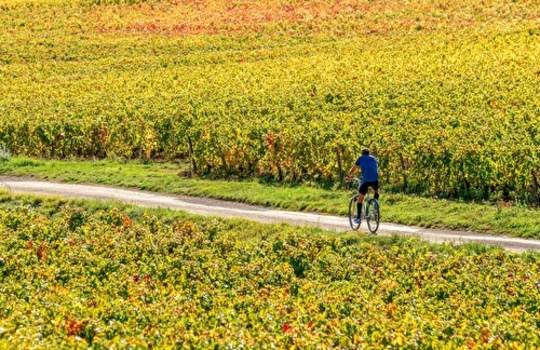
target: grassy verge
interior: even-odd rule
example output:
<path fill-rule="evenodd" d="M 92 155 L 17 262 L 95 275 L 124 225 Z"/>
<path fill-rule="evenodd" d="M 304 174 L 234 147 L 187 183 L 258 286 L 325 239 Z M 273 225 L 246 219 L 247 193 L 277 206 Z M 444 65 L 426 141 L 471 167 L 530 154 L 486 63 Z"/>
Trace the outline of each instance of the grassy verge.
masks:
<path fill-rule="evenodd" d="M 17 212 L 23 208 L 49 218 L 53 218 L 63 214 L 69 208 L 78 208 L 86 213 L 95 217 L 100 217 L 106 212 L 122 213 L 128 216 L 135 224 L 146 225 L 152 222 L 159 223 L 159 226 L 173 225 L 176 221 L 189 221 L 207 229 L 215 228 L 238 241 L 246 242 L 270 239 L 277 236 L 298 234 L 313 237 L 326 237 L 343 239 L 348 244 L 370 243 L 380 248 L 389 248 L 402 245 L 414 245 L 420 250 L 426 250 L 439 253 L 448 253 L 455 249 L 464 249 L 470 253 L 477 253 L 502 250 L 498 247 L 486 246 L 472 242 L 455 246 L 450 243 L 444 244 L 432 244 L 416 238 L 397 235 L 388 236 L 360 235 L 354 232 L 344 232 L 327 231 L 318 227 L 304 226 L 294 226 L 286 223 L 274 224 L 264 224 L 240 218 L 208 217 L 170 209 L 156 208 L 145 208 L 119 202 L 107 202 L 83 199 L 67 199 L 55 196 L 45 196 L 25 194 L 14 194 L 0 188 L 0 211 Z"/>
<path fill-rule="evenodd" d="M 208 197 L 274 207 L 288 210 L 317 212 L 342 215 L 346 214 L 348 198 L 350 191 L 321 189 L 313 186 L 281 186 L 273 184 L 265 184 L 253 179 L 243 180 L 188 179 L 179 175 L 184 169 L 181 164 L 164 163 L 148 163 L 105 161 L 47 161 L 16 157 L 12 157 L 9 161 L 0 163 L 0 174 L 15 176 L 31 176 L 36 178 L 73 183 L 91 183 L 148 190 L 165 193 Z M 383 210 L 383 221 L 434 228 L 456 229 L 532 238 L 540 238 L 540 223 L 537 210 L 520 205 L 480 203 L 472 203 L 424 198 L 400 194 L 383 192 L 381 199 Z"/>
<path fill-rule="evenodd" d="M 306 226 L 294 226 L 286 223 L 274 224 L 265 224 L 241 218 L 208 217 L 171 209 L 157 208 L 145 208 L 120 202 L 105 202 L 96 200 L 78 199 L 67 199 L 55 196 L 45 196 L 26 194 L 14 194 L 0 188 L 0 211 L 17 211 L 23 207 L 52 219 L 60 215 L 68 208 L 78 208 L 88 214 L 97 217 L 102 216 L 106 212 L 115 212 L 127 215 L 135 224 L 144 225 L 154 222 L 160 224 L 157 226 L 170 226 L 179 221 L 190 221 L 208 230 L 214 228 L 240 242 L 253 242 L 271 239 L 281 236 L 294 235 L 298 234 L 313 237 L 326 237 L 339 239 L 348 244 L 353 245 L 365 243 L 384 249 L 395 249 L 395 247 L 404 246 L 413 247 L 419 251 L 427 251 L 438 254 L 449 254 L 458 250 L 471 254 L 504 251 L 501 247 L 485 245 L 473 242 L 467 242 L 456 245 L 449 242 L 442 244 L 433 244 L 415 237 L 408 237 L 395 234 L 390 236 L 360 235 L 353 231 L 344 232 L 328 231 L 318 227 Z"/>

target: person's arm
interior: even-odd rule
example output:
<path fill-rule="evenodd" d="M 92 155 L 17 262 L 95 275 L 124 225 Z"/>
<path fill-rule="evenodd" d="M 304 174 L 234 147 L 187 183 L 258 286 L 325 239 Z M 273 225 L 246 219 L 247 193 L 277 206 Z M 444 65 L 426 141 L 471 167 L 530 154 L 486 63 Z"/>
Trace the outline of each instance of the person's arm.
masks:
<path fill-rule="evenodd" d="M 359 170 L 359 168 L 355 163 L 350 169 L 348 172 L 346 179 L 347 182 L 350 182 L 351 180 L 352 174 L 353 174 Z"/>

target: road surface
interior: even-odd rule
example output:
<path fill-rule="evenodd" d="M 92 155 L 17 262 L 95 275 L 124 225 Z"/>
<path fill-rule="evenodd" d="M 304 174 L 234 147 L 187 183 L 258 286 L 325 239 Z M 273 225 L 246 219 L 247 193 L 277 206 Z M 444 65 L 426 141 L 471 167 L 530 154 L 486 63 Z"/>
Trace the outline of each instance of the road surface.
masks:
<path fill-rule="evenodd" d="M 5 188 L 15 193 L 26 193 L 40 195 L 53 195 L 69 198 L 79 198 L 99 200 L 112 200 L 146 207 L 165 208 L 184 211 L 200 215 L 243 218 L 264 223 L 287 223 L 295 225 L 308 225 L 315 226 L 328 230 L 343 232 L 349 231 L 348 219 L 343 217 L 300 212 L 293 212 L 219 200 L 203 198 L 160 194 L 153 192 L 117 188 L 95 185 L 70 184 L 36 180 L 29 178 L 0 176 L 0 188 Z M 437 230 L 387 223 L 381 223 L 377 235 L 384 235 L 398 234 L 417 237 L 432 242 L 452 242 L 456 243 L 471 242 L 500 246 L 512 251 L 521 252 L 529 250 L 540 251 L 540 241 L 492 235 L 484 235 L 467 232 L 443 230 Z M 362 224 L 361 230 L 365 230 L 366 225 Z"/>

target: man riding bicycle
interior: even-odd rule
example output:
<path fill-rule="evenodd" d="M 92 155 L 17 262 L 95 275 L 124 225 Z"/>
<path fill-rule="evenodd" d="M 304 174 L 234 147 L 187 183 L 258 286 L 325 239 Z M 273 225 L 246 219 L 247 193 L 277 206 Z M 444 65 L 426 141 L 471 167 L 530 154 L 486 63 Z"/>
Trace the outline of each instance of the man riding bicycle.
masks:
<path fill-rule="evenodd" d="M 378 162 L 377 158 L 371 155 L 369 148 L 363 148 L 361 152 L 361 156 L 357 159 L 347 174 L 346 181 L 350 183 L 352 174 L 360 169 L 362 176 L 362 180 L 359 185 L 358 192 L 359 192 L 357 204 L 357 218 L 354 219 L 354 223 L 359 224 L 361 223 L 361 218 L 362 206 L 364 198 L 367 193 L 369 187 L 373 188 L 375 193 L 374 197 L 377 201 L 379 198 L 379 181 Z"/>

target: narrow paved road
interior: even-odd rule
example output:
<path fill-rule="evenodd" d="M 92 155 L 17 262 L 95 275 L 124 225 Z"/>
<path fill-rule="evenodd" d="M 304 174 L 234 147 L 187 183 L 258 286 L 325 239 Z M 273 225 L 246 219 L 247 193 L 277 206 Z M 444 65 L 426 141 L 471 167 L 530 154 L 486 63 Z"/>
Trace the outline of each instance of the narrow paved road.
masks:
<path fill-rule="evenodd" d="M 297 225 L 311 225 L 339 232 L 349 231 L 348 218 L 335 216 L 277 210 L 244 204 L 203 198 L 167 195 L 147 191 L 131 190 L 94 185 L 68 184 L 34 180 L 29 178 L 10 177 L 0 176 L 0 188 L 5 188 L 15 193 L 26 193 L 44 195 L 54 195 L 69 198 L 81 198 L 101 200 L 112 200 L 142 206 L 168 208 L 203 215 L 243 218 L 265 223 L 287 223 Z M 433 242 L 476 242 L 484 244 L 501 246 L 509 250 L 520 252 L 530 250 L 540 251 L 540 241 L 490 235 L 481 235 L 468 232 L 436 230 L 386 223 L 381 223 L 379 228 L 378 235 L 390 235 L 394 233 L 410 236 L 414 236 Z M 361 230 L 366 228 L 363 223 Z"/>

